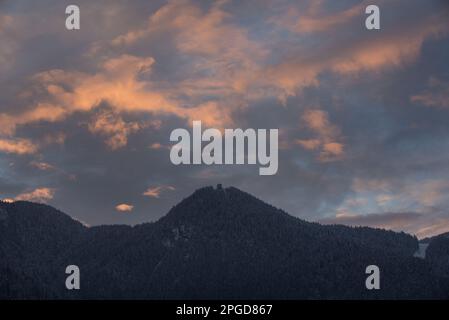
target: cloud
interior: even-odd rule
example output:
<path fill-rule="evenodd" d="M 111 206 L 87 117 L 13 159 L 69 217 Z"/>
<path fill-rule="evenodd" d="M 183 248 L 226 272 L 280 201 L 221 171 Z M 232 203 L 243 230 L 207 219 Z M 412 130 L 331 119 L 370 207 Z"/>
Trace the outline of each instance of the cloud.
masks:
<path fill-rule="evenodd" d="M 121 148 L 127 145 L 129 135 L 137 131 L 141 128 L 140 124 L 136 122 L 125 122 L 120 115 L 109 110 L 102 110 L 93 117 L 92 121 L 88 124 L 88 128 L 91 133 L 97 133 L 103 136 L 107 137 L 106 144 L 113 150 Z"/>
<path fill-rule="evenodd" d="M 177 48 L 181 52 L 194 55 L 211 56 L 215 58 L 220 58 L 224 60 L 233 61 L 246 66 L 252 64 L 251 60 L 261 56 L 263 53 L 258 44 L 250 40 L 247 34 L 247 30 L 231 23 L 232 15 L 223 8 L 227 1 L 218 1 L 212 4 L 208 10 L 204 10 L 192 1 L 172 1 L 162 7 L 149 17 L 145 27 L 137 30 L 133 30 L 119 36 L 112 40 L 112 44 L 116 46 L 130 45 L 149 37 L 158 34 L 167 34 L 172 37 Z M 215 66 L 219 66 L 219 61 L 207 61 L 214 63 Z M 232 39 L 232 42 L 224 42 L 223 39 Z"/>
<path fill-rule="evenodd" d="M 138 75 L 149 71 L 154 62 L 153 58 L 142 58 L 126 55 L 115 58 L 109 59 L 100 65 L 100 71 L 92 75 L 76 71 L 68 71 L 57 69 L 41 72 L 32 77 L 33 89 L 46 94 L 46 98 L 41 98 L 40 102 L 34 105 L 28 110 L 18 114 L 0 114 L 0 123 L 4 134 L 13 134 L 17 126 L 40 121 L 54 122 L 62 120 L 77 111 L 89 111 L 98 106 L 101 102 L 106 101 L 119 111 L 142 111 L 166 113 L 171 111 L 176 112 L 174 105 L 167 101 L 161 93 L 151 91 L 146 88 L 148 84 L 137 79 Z"/>
<path fill-rule="evenodd" d="M 423 206 L 431 207 L 440 205 L 444 201 L 447 199 L 447 195 L 449 192 L 449 181 L 445 180 L 435 179 L 431 179 L 407 186 L 405 187 L 404 192 L 409 198 L 413 199 L 418 202 Z"/>
<path fill-rule="evenodd" d="M 2 41 L 2 45 L 0 48 L 0 71 L 8 71 L 13 63 L 15 59 L 14 55 L 18 47 L 17 39 L 13 36 L 16 25 L 14 19 L 11 15 L 0 14 L 0 38 Z"/>
<path fill-rule="evenodd" d="M 368 192 L 372 191 L 379 192 L 388 192 L 391 190 L 392 186 L 391 182 L 386 179 L 380 179 L 374 178 L 364 179 L 357 177 L 356 176 L 353 180 L 352 185 L 352 190 L 358 193 Z"/>
<path fill-rule="evenodd" d="M 449 182 L 443 179 L 436 178 L 417 181 L 411 180 L 399 180 L 394 176 L 389 179 L 363 179 L 357 178 L 353 179 L 351 190 L 354 192 L 354 197 L 349 195 L 339 208 L 341 210 L 345 212 L 360 212 L 364 211 L 364 206 L 357 206 L 349 205 L 348 201 L 355 197 L 369 199 L 374 207 L 369 207 L 378 210 L 384 208 L 388 208 L 400 211 L 411 207 L 421 210 L 426 210 L 429 208 L 435 208 L 446 207 L 448 203 L 446 195 L 449 193 Z"/>
<path fill-rule="evenodd" d="M 28 110 L 18 114 L 17 113 L 11 114 L 4 113 L 0 113 L 0 134 L 7 135 L 13 135 L 17 127 L 18 126 L 41 121 L 55 122 L 56 121 L 62 120 L 67 113 L 67 111 L 63 108 L 61 106 L 53 105 L 46 103 L 39 102 L 35 105 L 34 105 Z"/>
<path fill-rule="evenodd" d="M 120 204 L 116 206 L 115 209 L 120 212 L 131 212 L 134 208 L 134 206 L 129 204 Z"/>
<path fill-rule="evenodd" d="M 443 108 L 449 108 L 449 83 L 440 80 L 436 78 L 431 78 L 428 85 L 428 89 L 421 93 L 413 96 L 409 99 L 414 103 L 421 104 L 428 107 Z"/>
<path fill-rule="evenodd" d="M 317 159 L 322 162 L 328 162 L 342 159 L 344 152 L 344 145 L 340 142 L 336 141 L 341 139 L 340 129 L 334 125 L 330 123 L 328 113 L 325 111 L 317 109 L 311 109 L 304 112 L 301 120 L 305 126 L 317 135 L 317 137 L 312 139 L 297 139 L 296 143 L 303 147 L 304 149 L 312 151 L 316 150 L 320 150 Z"/>
<path fill-rule="evenodd" d="M 313 220 L 329 214 L 341 216 L 385 212 L 415 212 L 423 214 L 422 228 L 445 224 L 444 215 L 424 215 L 432 206 L 442 211 L 449 206 L 444 185 L 436 180 L 446 180 L 449 151 L 447 108 L 445 102 L 447 83 L 447 14 L 439 1 L 402 0 L 377 2 L 381 9 L 381 30 L 370 32 L 363 27 L 365 1 L 251 1 L 250 5 L 237 1 L 214 1 L 181 0 L 162 2 L 137 0 L 131 5 L 109 0 L 107 8 L 93 1 L 78 0 L 85 13 L 82 31 L 69 39 L 61 21 L 53 17 L 60 6 L 49 1 L 47 6 L 33 4 L 24 6 L 19 3 L 5 2 L 0 16 L 0 140 L 9 143 L 27 139 L 36 149 L 31 153 L 0 152 L 0 191 L 11 198 L 24 190 L 33 190 L 37 186 L 53 186 L 59 194 L 51 203 L 91 224 L 118 223 L 133 224 L 156 219 L 167 212 L 174 203 L 199 187 L 221 183 L 241 188 L 297 216 Z M 206 127 L 229 128 L 277 128 L 281 130 L 280 171 L 263 184 L 248 166 L 172 166 L 165 148 L 170 148 L 168 138 L 174 128 L 187 127 L 193 120 L 202 120 Z M 115 199 L 126 199 L 133 204 L 133 214 L 110 215 Z M 158 184 L 148 185 L 149 181 L 172 181 L 176 191 L 156 190 Z M 98 140 L 103 141 L 107 148 L 98 148 Z M 148 197 L 160 196 L 159 201 L 150 201 Z M 422 80 L 436 79 L 422 86 Z"/>
<path fill-rule="evenodd" d="M 113 39 L 111 45 L 117 47 L 132 47 L 142 43 L 157 41 L 162 37 L 169 37 L 170 52 L 175 60 L 189 61 L 188 64 L 182 64 L 172 81 L 164 85 L 163 93 L 172 98 L 171 102 L 175 101 L 188 107 L 177 111 L 178 115 L 186 117 L 190 120 L 200 120 L 212 126 L 222 127 L 226 124 L 232 124 L 232 111 L 246 105 L 246 98 L 258 97 L 265 95 L 262 88 L 257 87 L 257 80 L 260 63 L 269 55 L 269 50 L 261 43 L 251 40 L 247 29 L 234 22 L 233 14 L 225 10 L 226 1 L 218 1 L 212 4 L 205 9 L 195 1 L 171 1 L 150 16 L 146 25 L 139 29 L 130 31 Z M 223 41 L 223 39 L 232 39 L 232 41 Z"/>
<path fill-rule="evenodd" d="M 322 142 L 318 139 L 307 139 L 305 140 L 301 139 L 297 139 L 296 142 L 297 144 L 301 145 L 304 149 L 309 150 L 315 150 L 320 147 L 321 143 Z"/>
<path fill-rule="evenodd" d="M 362 71 L 375 71 L 382 70 L 388 67 L 398 67 L 416 60 L 420 53 L 422 45 L 427 38 L 432 37 L 437 37 L 443 33 L 447 33 L 447 27 L 444 21 L 444 17 L 437 16 L 424 19 L 424 22 L 407 27 L 402 26 L 396 30 L 392 30 L 388 36 L 371 39 L 361 40 L 341 50 L 340 55 L 330 60 L 330 68 L 336 72 L 344 74 Z"/>
<path fill-rule="evenodd" d="M 2 138 L 0 135 L 0 152 L 8 154 L 24 155 L 28 155 L 37 153 L 41 149 L 47 146 L 54 144 L 64 144 L 65 134 L 57 134 L 55 135 L 44 135 L 40 141 L 34 142 L 29 139 L 21 138 Z"/>
<path fill-rule="evenodd" d="M 34 86 L 47 94 L 46 102 L 39 102 L 30 109 L 21 113 L 12 115 L 4 113 L 0 115 L 1 132 L 9 135 L 13 134 L 17 126 L 40 121 L 54 122 L 63 120 L 77 111 L 90 111 L 106 101 L 116 112 L 144 112 L 161 115 L 172 114 L 190 121 L 201 120 L 210 125 L 220 126 L 230 120 L 226 110 L 222 108 L 217 102 L 202 103 L 188 108 L 179 106 L 171 92 L 158 91 L 153 82 L 141 80 L 139 77 L 150 71 L 154 63 L 154 59 L 150 57 L 139 57 L 128 55 L 123 55 L 119 57 L 108 59 L 100 66 L 100 70 L 94 75 L 75 71 L 53 70 L 42 72 L 32 77 Z M 130 133 L 139 129 L 136 124 L 126 124 L 115 114 L 100 114 L 88 128 L 94 133 L 111 134 L 107 142 L 111 148 L 116 149 L 126 144 L 126 136 Z M 103 123 L 106 127 L 102 128 Z"/>
<path fill-rule="evenodd" d="M 160 143 L 154 143 L 150 145 L 149 148 L 155 150 L 166 149 L 170 149 L 170 146 L 164 145 L 163 145 Z"/>
<path fill-rule="evenodd" d="M 233 112 L 245 107 L 249 101 L 275 96 L 285 102 L 287 97 L 295 95 L 305 87 L 319 85 L 318 77 L 322 72 L 330 71 L 345 74 L 362 71 L 377 71 L 385 66 L 398 66 L 417 57 L 423 42 L 427 37 L 444 33 L 447 28 L 441 15 L 426 17 L 412 25 L 392 28 L 387 35 L 346 39 L 342 42 L 334 43 L 325 40 L 323 47 L 313 54 L 301 47 L 291 47 L 292 56 L 280 57 L 281 63 L 266 63 L 273 59 L 270 55 L 272 43 L 250 39 L 248 30 L 234 22 L 233 14 L 225 10 L 225 2 L 219 1 L 205 9 L 191 1 L 172 1 L 151 14 L 146 25 L 139 29 L 131 30 L 110 40 L 108 55 L 94 54 L 87 57 L 97 70 L 91 73 L 72 70 L 54 69 L 41 72 L 31 77 L 35 89 L 23 92 L 32 97 L 38 92 L 48 96 L 18 114 L 0 113 L 0 132 L 13 134 L 17 126 L 40 121 L 58 122 L 77 111 L 89 111 L 105 100 L 119 112 L 147 112 L 159 114 L 172 114 L 189 120 L 201 120 L 211 126 L 222 127 L 233 123 Z M 110 52 L 129 51 L 137 44 L 155 39 L 165 34 L 175 47 L 172 55 L 190 62 L 171 80 L 156 81 L 154 69 L 158 62 L 152 55 L 143 56 L 126 53 L 117 55 Z M 302 17 L 298 23 L 307 26 L 308 32 L 318 31 L 322 27 L 329 28 L 351 19 L 360 8 L 359 4 L 332 17 L 312 18 Z M 126 134 L 112 136 L 109 142 L 115 149 L 126 144 L 124 140 Z M 325 3 L 311 4 L 308 15 L 320 15 Z M 336 145 L 330 145 L 321 158 L 326 159 L 337 151 Z M 227 43 L 222 39 L 234 39 Z M 323 21 L 329 21 L 327 26 Z"/>
<path fill-rule="evenodd" d="M 64 106 L 65 112 L 84 111 L 88 111 L 97 106 L 103 101 L 107 101 L 112 106 L 119 110 L 134 111 L 168 111 L 173 110 L 174 105 L 164 98 L 162 94 L 151 90 L 150 83 L 139 80 L 138 76 L 151 71 L 154 61 L 153 57 L 139 57 L 125 54 L 114 58 L 108 59 L 99 66 L 99 71 L 92 75 L 75 71 L 53 70 L 40 73 L 34 76 L 35 83 L 43 88 L 57 105 Z"/>
<path fill-rule="evenodd" d="M 38 188 L 30 192 L 20 194 L 16 196 L 14 200 L 19 201 L 25 201 L 40 202 L 45 203 L 53 199 L 55 192 L 55 190 L 50 188 L 42 187 L 44 188 Z"/>
<path fill-rule="evenodd" d="M 22 155 L 25 154 L 32 154 L 37 152 L 38 148 L 38 147 L 29 140 L 27 139 L 4 139 L 0 138 L 0 152 L 16 154 Z"/>
<path fill-rule="evenodd" d="M 325 158 L 326 159 L 333 156 L 339 157 L 340 156 L 343 154 L 343 148 L 344 148 L 343 144 L 335 142 L 331 142 L 323 145 L 323 150 L 321 154 L 321 156 Z"/>
<path fill-rule="evenodd" d="M 31 166 L 40 170 L 45 171 L 54 170 L 55 168 L 54 166 L 45 162 L 32 161 L 30 164 Z"/>
<path fill-rule="evenodd" d="M 342 76 L 352 76 L 366 72 L 372 72 L 376 73 L 410 64 L 419 57 L 424 41 L 433 38 L 439 38 L 447 36 L 449 30 L 447 26 L 448 10 L 441 10 L 437 13 L 420 13 L 420 3 L 410 6 L 410 11 L 415 15 L 419 15 L 419 19 L 411 19 L 407 21 L 398 18 L 401 23 L 393 23 L 388 25 L 388 32 L 381 32 L 376 34 L 363 32 L 353 33 L 354 29 L 361 28 L 360 21 L 351 22 L 353 17 L 364 16 L 363 3 L 337 14 L 320 18 L 296 17 L 294 13 L 286 13 L 276 18 L 281 22 L 276 25 L 298 32 L 311 32 L 328 31 L 327 40 L 323 41 L 312 49 L 299 45 L 290 49 L 290 55 L 286 57 L 278 64 L 266 67 L 259 76 L 260 81 L 267 80 L 273 86 L 277 86 L 281 91 L 279 97 L 283 102 L 290 96 L 294 96 L 307 87 L 319 85 L 319 76 L 327 72 L 332 72 Z M 335 25 L 349 23 L 343 28 L 335 28 Z M 299 20 L 296 24 L 287 23 L 292 20 L 292 14 L 294 20 Z M 394 6 L 389 10 L 402 10 Z M 389 9 L 385 6 L 384 11 Z"/>
<path fill-rule="evenodd" d="M 409 233 L 414 234 L 419 238 L 423 238 L 443 233 L 449 231 L 449 213 L 433 212 L 428 213 L 406 212 L 386 212 L 384 213 L 377 213 L 362 215 L 341 215 L 334 218 L 327 218 L 320 220 L 321 223 L 326 224 L 340 224 L 352 226 L 367 226 L 377 228 L 399 231 L 403 231 Z"/>
<path fill-rule="evenodd" d="M 142 194 L 145 196 L 156 198 L 159 198 L 161 193 L 169 190 L 174 191 L 175 189 L 174 187 L 170 186 L 160 186 L 156 187 L 149 188 Z"/>
<path fill-rule="evenodd" d="M 67 137 L 67 135 L 63 132 L 55 132 L 57 133 L 46 134 L 43 136 L 40 142 L 40 146 L 58 145 L 62 145 L 64 144 Z"/>
<path fill-rule="evenodd" d="M 391 179 L 363 179 L 357 178 L 353 180 L 352 187 L 353 194 L 348 194 L 342 203 L 335 210 L 335 217 L 322 219 L 322 223 L 339 223 L 349 225 L 360 225 L 409 232 L 421 237 L 425 237 L 449 230 L 449 219 L 447 195 L 449 191 L 449 183 L 443 179 L 431 179 L 416 181 L 412 179 L 404 181 L 392 175 Z"/>
<path fill-rule="evenodd" d="M 271 21 L 277 25 L 296 33 L 311 33 L 315 34 L 326 31 L 332 30 L 341 25 L 347 23 L 353 19 L 361 16 L 367 6 L 366 1 L 343 10 L 326 14 L 322 12 L 325 10 L 325 1 L 319 0 L 315 1 L 310 1 L 307 8 L 304 11 L 294 6 L 289 6 L 287 10 L 283 14 L 271 19 Z"/>

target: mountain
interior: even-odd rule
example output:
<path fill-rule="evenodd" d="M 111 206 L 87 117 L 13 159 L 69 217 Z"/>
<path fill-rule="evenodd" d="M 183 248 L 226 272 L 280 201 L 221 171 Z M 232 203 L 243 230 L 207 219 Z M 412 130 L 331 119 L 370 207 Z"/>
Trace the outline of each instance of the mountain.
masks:
<path fill-rule="evenodd" d="M 449 276 L 427 260 L 413 257 L 418 247 L 418 240 L 408 234 L 362 227 L 325 226 L 300 220 L 238 189 L 218 186 L 199 189 L 170 210 L 167 215 L 156 222 L 133 226 L 110 226 L 86 227 L 63 213 L 46 205 L 24 202 L 0 203 L 0 298 L 17 299 L 224 299 L 387 299 L 449 298 Z M 65 290 L 66 265 L 77 265 L 81 271 L 81 290 Z M 381 290 L 367 290 L 365 286 L 367 265 L 378 265 L 381 272 Z"/>
<path fill-rule="evenodd" d="M 426 255 L 426 260 L 430 263 L 432 267 L 432 271 L 435 273 L 449 278 L 449 233 L 445 233 L 429 238 L 423 239 L 422 242 L 427 244 Z"/>

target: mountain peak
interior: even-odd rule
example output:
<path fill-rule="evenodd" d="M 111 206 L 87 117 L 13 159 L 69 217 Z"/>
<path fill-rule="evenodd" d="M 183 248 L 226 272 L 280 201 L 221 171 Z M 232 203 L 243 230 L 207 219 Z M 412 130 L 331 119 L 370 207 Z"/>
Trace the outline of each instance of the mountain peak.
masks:
<path fill-rule="evenodd" d="M 198 189 L 171 209 L 166 216 L 161 219 L 172 225 L 184 224 L 197 225 L 222 225 L 232 223 L 238 223 L 244 221 L 248 224 L 272 221 L 282 219 L 291 219 L 300 220 L 291 216 L 284 212 L 235 187 L 228 187 L 224 188 L 220 183 L 215 187 L 209 186 Z"/>

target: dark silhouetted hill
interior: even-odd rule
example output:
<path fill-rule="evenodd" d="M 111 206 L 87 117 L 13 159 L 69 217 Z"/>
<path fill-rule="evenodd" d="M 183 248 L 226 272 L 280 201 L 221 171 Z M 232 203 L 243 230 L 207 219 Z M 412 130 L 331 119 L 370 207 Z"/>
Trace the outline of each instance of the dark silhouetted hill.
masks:
<path fill-rule="evenodd" d="M 160 221 L 133 226 L 101 226 L 88 228 L 64 214 L 48 206 L 24 202 L 0 203 L 0 297 L 12 299 L 50 298 L 79 299 L 91 298 L 132 299 L 239 299 L 389 299 L 448 298 L 448 274 L 438 269 L 432 259 L 448 253 L 446 243 L 429 251 L 430 261 L 412 257 L 418 246 L 417 239 L 407 234 L 368 228 L 356 228 L 341 226 L 325 226 L 300 220 L 235 188 L 220 188 L 206 187 L 197 191 L 174 207 Z M 81 291 L 69 291 L 65 289 L 65 267 L 72 264 L 79 266 L 81 273 Z M 365 267 L 373 264 L 379 266 L 381 273 L 381 290 L 370 290 L 365 289 Z"/>

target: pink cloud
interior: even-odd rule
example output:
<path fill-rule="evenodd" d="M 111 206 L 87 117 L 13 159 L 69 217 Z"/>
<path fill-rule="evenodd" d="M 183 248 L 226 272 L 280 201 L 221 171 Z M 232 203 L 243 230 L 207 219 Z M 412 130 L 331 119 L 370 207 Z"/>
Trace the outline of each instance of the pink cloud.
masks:
<path fill-rule="evenodd" d="M 0 138 L 0 152 L 17 154 L 21 155 L 26 154 L 32 154 L 37 152 L 38 148 L 39 147 L 30 141 L 31 140 L 25 139 L 4 139 Z"/>
<path fill-rule="evenodd" d="M 55 190 L 50 188 L 42 187 L 43 188 L 38 188 L 30 192 L 23 193 L 16 196 L 14 200 L 19 201 L 21 200 L 24 201 L 40 202 L 45 203 L 53 199 L 55 192 Z"/>
<path fill-rule="evenodd" d="M 129 204 L 123 204 L 125 203 L 121 204 L 120 204 L 115 207 L 116 210 L 120 212 L 131 212 L 134 208 L 134 206 Z"/>
<path fill-rule="evenodd" d="M 156 187 L 149 188 L 142 194 L 145 196 L 156 198 L 159 198 L 162 192 L 167 191 L 173 191 L 176 189 L 172 186 L 158 186 Z"/>

